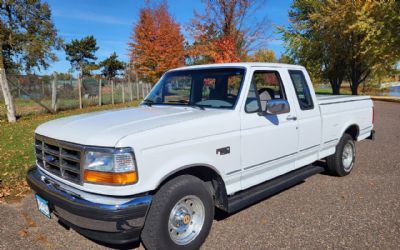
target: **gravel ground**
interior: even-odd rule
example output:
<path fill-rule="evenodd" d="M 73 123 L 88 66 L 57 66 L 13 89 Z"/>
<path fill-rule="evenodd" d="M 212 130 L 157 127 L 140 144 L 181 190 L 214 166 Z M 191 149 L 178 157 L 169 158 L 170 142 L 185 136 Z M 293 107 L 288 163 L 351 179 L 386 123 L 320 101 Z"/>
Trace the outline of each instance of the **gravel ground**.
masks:
<path fill-rule="evenodd" d="M 400 104 L 379 102 L 375 102 L 376 110 L 376 127 L 377 137 L 375 141 L 365 141 L 357 143 L 357 162 L 352 174 L 344 178 L 332 177 L 325 175 L 317 175 L 294 187 L 230 216 L 220 214 L 214 222 L 211 232 L 203 247 L 205 249 L 317 249 L 325 248 L 378 249 L 400 249 Z M 106 247 L 87 239 L 71 230 L 67 231 L 57 223 L 56 219 L 50 220 L 38 213 L 32 194 L 19 203 L 0 205 L 0 249 L 47 249 L 98 249 Z"/>

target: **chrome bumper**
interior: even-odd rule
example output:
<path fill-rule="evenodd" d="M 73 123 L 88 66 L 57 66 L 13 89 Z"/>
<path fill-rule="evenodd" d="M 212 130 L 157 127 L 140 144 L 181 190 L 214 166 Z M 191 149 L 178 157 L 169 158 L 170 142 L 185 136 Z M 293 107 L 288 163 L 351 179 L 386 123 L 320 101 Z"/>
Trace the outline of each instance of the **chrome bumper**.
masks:
<path fill-rule="evenodd" d="M 27 178 L 28 183 L 33 191 L 44 199 L 48 201 L 50 209 L 59 219 L 61 223 L 90 238 L 107 243 L 118 244 L 124 244 L 138 240 L 144 223 L 147 212 L 152 200 L 152 195 L 145 195 L 133 197 L 126 201 L 127 197 L 122 198 L 125 202 L 116 205 L 102 204 L 89 201 L 76 194 L 62 188 L 56 181 L 39 170 L 35 167 L 28 171 Z"/>

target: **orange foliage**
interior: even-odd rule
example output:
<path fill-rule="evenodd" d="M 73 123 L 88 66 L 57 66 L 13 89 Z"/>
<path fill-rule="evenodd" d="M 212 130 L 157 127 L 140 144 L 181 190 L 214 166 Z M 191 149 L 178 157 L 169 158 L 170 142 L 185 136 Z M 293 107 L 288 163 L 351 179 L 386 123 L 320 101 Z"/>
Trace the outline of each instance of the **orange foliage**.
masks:
<path fill-rule="evenodd" d="M 210 56 L 216 63 L 233 62 L 239 62 L 240 60 L 240 56 L 235 52 L 237 51 L 235 47 L 235 39 L 230 36 L 225 36 L 213 41 L 212 40 L 211 47 Z"/>
<path fill-rule="evenodd" d="M 148 7 L 141 9 L 139 21 L 134 27 L 132 36 L 129 44 L 130 50 L 130 60 L 140 79 L 155 84 L 164 72 L 172 68 L 178 67 L 184 64 L 184 58 L 185 54 L 184 49 L 184 39 L 180 31 L 180 25 L 174 21 L 168 12 L 167 7 L 164 3 L 154 8 Z"/>

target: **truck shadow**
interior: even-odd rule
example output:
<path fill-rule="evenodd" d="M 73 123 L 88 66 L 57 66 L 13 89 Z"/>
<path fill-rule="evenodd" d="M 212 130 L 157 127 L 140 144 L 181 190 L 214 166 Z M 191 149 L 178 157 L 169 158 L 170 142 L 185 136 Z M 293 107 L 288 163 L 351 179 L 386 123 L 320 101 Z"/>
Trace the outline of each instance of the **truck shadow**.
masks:
<path fill-rule="evenodd" d="M 99 241 L 95 240 L 85 237 L 85 238 L 102 246 L 113 249 L 118 249 L 122 250 L 135 249 L 140 247 L 140 242 L 134 242 L 126 244 L 119 245 L 115 244 L 104 243 L 104 242 Z"/>

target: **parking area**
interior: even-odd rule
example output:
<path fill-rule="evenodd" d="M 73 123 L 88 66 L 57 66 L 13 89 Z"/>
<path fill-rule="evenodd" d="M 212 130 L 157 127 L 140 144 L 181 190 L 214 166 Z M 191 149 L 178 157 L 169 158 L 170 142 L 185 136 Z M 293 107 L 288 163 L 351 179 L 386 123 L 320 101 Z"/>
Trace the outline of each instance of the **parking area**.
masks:
<path fill-rule="evenodd" d="M 333 248 L 370 249 L 398 249 L 400 245 L 400 104 L 383 102 L 375 102 L 375 120 L 376 140 L 357 142 L 357 157 L 355 169 L 349 176 L 342 178 L 323 175 L 316 175 L 289 189 L 230 216 L 219 212 L 203 248 L 207 249 L 310 249 Z M 37 210 L 33 195 L 28 195 L 23 201 L 13 204 L 0 204 L 0 249 L 45 249 L 98 249 L 107 247 L 87 239 L 71 230 L 68 231 L 58 224 L 55 218 L 50 220 L 40 214 Z"/>

